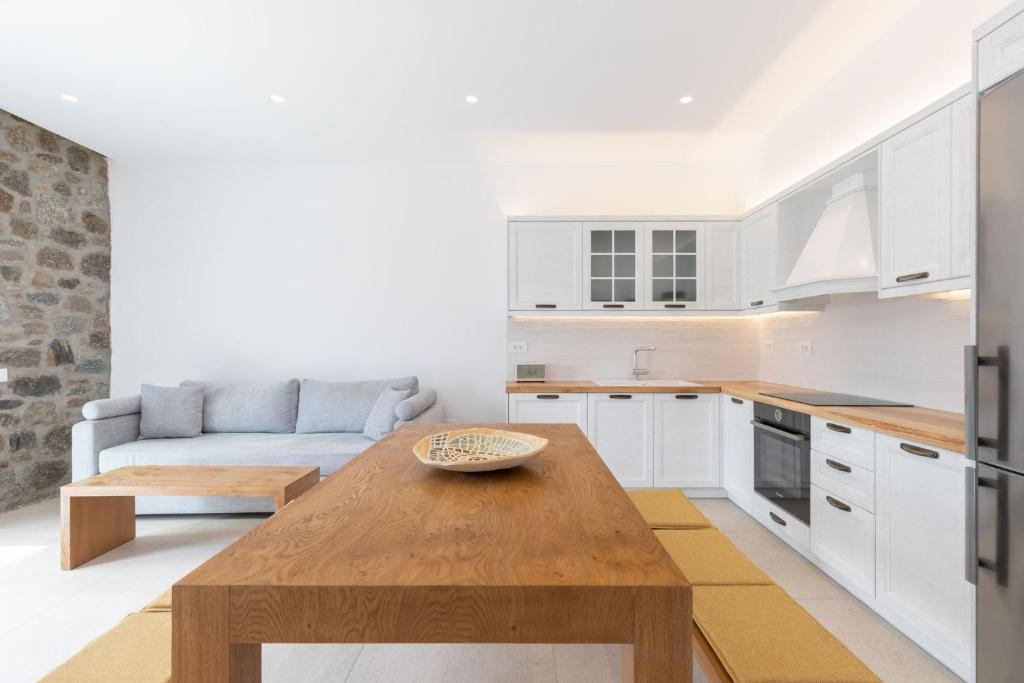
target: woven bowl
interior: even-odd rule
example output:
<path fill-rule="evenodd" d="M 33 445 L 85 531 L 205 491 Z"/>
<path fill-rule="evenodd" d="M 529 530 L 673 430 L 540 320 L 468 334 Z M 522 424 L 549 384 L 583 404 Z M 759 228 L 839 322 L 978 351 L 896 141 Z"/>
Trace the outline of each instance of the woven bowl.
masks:
<path fill-rule="evenodd" d="M 413 452 L 423 464 L 441 469 L 464 472 L 478 472 L 505 469 L 520 465 L 541 452 L 549 444 L 547 439 L 530 434 L 485 428 L 470 428 L 432 434 L 422 438 L 413 446 Z"/>

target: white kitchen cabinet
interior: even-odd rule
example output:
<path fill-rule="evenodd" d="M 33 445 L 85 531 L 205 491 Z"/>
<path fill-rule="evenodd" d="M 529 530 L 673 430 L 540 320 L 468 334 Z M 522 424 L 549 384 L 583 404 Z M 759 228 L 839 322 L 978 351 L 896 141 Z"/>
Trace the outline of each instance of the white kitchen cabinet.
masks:
<path fill-rule="evenodd" d="M 977 46 L 977 67 L 978 89 L 985 90 L 1018 71 L 1024 67 L 1024 13 L 1018 13 L 979 39 Z"/>
<path fill-rule="evenodd" d="M 756 309 L 773 305 L 777 302 L 772 288 L 777 286 L 776 258 L 777 248 L 777 207 L 773 205 L 750 216 L 743 221 L 741 231 L 741 286 L 742 296 L 740 302 L 740 309 Z"/>
<path fill-rule="evenodd" d="M 976 107 L 974 97 L 970 95 L 958 100 L 951 105 L 951 172 L 952 176 L 951 213 L 951 277 L 970 277 L 972 273 L 973 236 L 975 232 L 976 214 L 976 135 Z"/>
<path fill-rule="evenodd" d="M 654 487 L 679 487 L 710 488 L 720 486 L 719 423 L 720 400 L 718 394 L 709 393 L 679 394 L 660 394 L 653 394 L 653 467 Z"/>
<path fill-rule="evenodd" d="M 810 549 L 812 554 L 834 572 L 861 591 L 866 596 L 873 596 L 875 591 L 875 516 L 834 492 L 819 487 L 811 483 L 811 506 Z"/>
<path fill-rule="evenodd" d="M 700 310 L 704 308 L 705 274 L 705 224 L 701 222 L 662 222 L 650 222 L 646 225 L 645 256 L 643 264 L 644 278 L 645 307 L 650 310 Z"/>
<path fill-rule="evenodd" d="M 879 285 L 882 290 L 919 285 L 951 277 L 952 213 L 951 195 L 953 190 L 952 157 L 952 117 L 950 107 L 945 107 L 881 143 L 880 180 L 879 184 L 881 264 Z"/>
<path fill-rule="evenodd" d="M 974 588 L 965 578 L 965 474 L 971 462 L 962 455 L 878 434 L 876 441 L 876 520 L 877 534 L 876 595 L 878 604 L 897 625 L 948 666 L 962 675 L 972 668 Z"/>
<path fill-rule="evenodd" d="M 536 423 L 577 424 L 583 432 L 587 434 L 587 395 L 579 393 L 517 393 L 508 395 L 508 422 L 513 423 Z"/>
<path fill-rule="evenodd" d="M 652 393 L 625 394 L 617 393 L 588 394 L 588 436 L 591 443 L 622 486 L 627 487 L 650 487 L 653 483 L 652 413 L 653 403 Z"/>
<path fill-rule="evenodd" d="M 584 223 L 583 228 L 583 308 L 590 310 L 609 310 L 642 309 L 644 305 L 642 292 L 644 260 L 642 256 L 645 236 L 643 224 L 621 221 L 606 221 L 606 222 Z"/>
<path fill-rule="evenodd" d="M 754 462 L 753 447 L 754 437 L 752 424 L 753 416 L 753 402 L 749 400 L 721 394 L 721 442 L 723 485 L 730 498 L 745 508 L 754 494 Z"/>
<path fill-rule="evenodd" d="M 725 311 L 734 311 L 740 308 L 739 248 L 740 242 L 739 224 L 735 222 L 708 222 L 705 231 L 706 271 L 705 306 L 706 310 Z"/>
<path fill-rule="evenodd" d="M 582 224 L 577 222 L 544 221 L 540 222 L 509 222 L 509 310 L 580 310 L 582 305 Z"/>

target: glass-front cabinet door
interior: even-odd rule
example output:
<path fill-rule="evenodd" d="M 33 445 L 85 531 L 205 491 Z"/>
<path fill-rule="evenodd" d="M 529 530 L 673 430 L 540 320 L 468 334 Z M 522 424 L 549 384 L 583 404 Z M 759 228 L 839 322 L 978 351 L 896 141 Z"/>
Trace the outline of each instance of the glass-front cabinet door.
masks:
<path fill-rule="evenodd" d="M 603 310 L 643 309 L 642 274 L 643 260 L 641 256 L 644 243 L 644 225 L 640 223 L 612 221 L 584 223 L 584 262 L 583 266 L 584 284 L 583 309 Z"/>
<path fill-rule="evenodd" d="M 704 222 L 653 222 L 645 225 L 646 251 L 645 308 L 655 310 L 704 309 Z"/>

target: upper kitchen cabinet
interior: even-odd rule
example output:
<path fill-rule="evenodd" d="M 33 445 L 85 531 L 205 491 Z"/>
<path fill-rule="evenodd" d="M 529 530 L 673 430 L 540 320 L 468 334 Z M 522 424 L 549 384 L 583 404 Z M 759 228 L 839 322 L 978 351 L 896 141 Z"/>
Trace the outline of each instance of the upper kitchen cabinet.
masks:
<path fill-rule="evenodd" d="M 772 289 L 777 286 L 776 255 L 778 222 L 777 205 L 772 205 L 748 217 L 742 222 L 741 235 L 741 293 L 740 308 L 753 310 L 775 305 L 776 299 Z"/>
<path fill-rule="evenodd" d="M 882 142 L 879 184 L 881 263 L 878 295 L 883 298 L 969 287 L 970 261 L 970 236 L 973 224 L 972 133 L 974 125 L 971 103 L 969 95 L 939 110 Z"/>
<path fill-rule="evenodd" d="M 739 267 L 740 239 L 739 224 L 735 222 L 712 222 L 705 225 L 705 258 L 706 268 L 705 309 L 717 311 L 734 311 L 740 308 L 740 288 Z"/>
<path fill-rule="evenodd" d="M 541 222 L 509 222 L 509 310 L 580 310 L 582 302 L 582 224 L 578 222 L 545 221 Z"/>
<path fill-rule="evenodd" d="M 641 256 L 644 240 L 644 224 L 619 221 L 587 223 L 583 224 L 583 309 L 592 310 L 643 309 L 642 284 L 643 260 Z"/>
<path fill-rule="evenodd" d="M 705 272 L 704 253 L 705 224 L 701 222 L 664 222 L 646 223 L 645 296 L 645 307 L 649 310 L 700 310 L 704 308 Z"/>

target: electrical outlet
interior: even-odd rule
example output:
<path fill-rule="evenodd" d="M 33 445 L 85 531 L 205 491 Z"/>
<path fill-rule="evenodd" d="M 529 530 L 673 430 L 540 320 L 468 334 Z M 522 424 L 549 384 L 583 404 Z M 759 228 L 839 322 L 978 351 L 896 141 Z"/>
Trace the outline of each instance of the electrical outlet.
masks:
<path fill-rule="evenodd" d="M 813 342 L 809 341 L 803 341 L 799 343 L 799 350 L 801 354 L 805 354 L 809 355 L 813 354 Z"/>
<path fill-rule="evenodd" d="M 515 353 L 524 353 L 528 352 L 528 343 L 524 341 L 512 341 L 509 345 L 510 352 Z"/>
<path fill-rule="evenodd" d="M 0 368 L 0 383 L 3 383 L 8 381 L 8 370 L 5 368 Z"/>
<path fill-rule="evenodd" d="M 763 351 L 766 353 L 774 353 L 775 349 L 775 341 L 764 341 L 762 345 Z"/>

